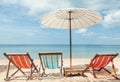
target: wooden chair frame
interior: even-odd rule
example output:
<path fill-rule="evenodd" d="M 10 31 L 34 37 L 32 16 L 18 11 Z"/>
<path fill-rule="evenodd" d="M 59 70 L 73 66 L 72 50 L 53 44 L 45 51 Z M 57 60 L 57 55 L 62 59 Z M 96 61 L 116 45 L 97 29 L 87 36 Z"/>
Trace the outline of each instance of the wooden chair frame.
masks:
<path fill-rule="evenodd" d="M 34 72 L 35 71 L 38 73 L 39 72 L 33 61 L 33 59 L 31 59 L 30 55 L 28 53 L 22 54 L 24 53 L 15 53 L 11 54 L 7 53 L 4 53 L 4 55 L 9 61 L 7 71 L 6 77 L 7 78 L 3 79 L 7 81 L 11 79 L 11 77 L 13 77 L 19 70 L 26 78 L 27 76 L 27 80 L 32 79 L 32 75 Z M 22 56 L 20 55 L 28 56 L 28 57 L 30 61 L 31 65 L 29 69 L 30 69 L 30 76 L 25 75 L 27 74 L 21 69 L 27 69 L 25 68 L 21 68 L 14 64 L 10 58 L 7 56 Z M 9 75 L 10 68 L 11 64 L 10 66 L 11 62 L 17 69 L 13 74 Z"/>
<path fill-rule="evenodd" d="M 95 71 L 101 71 L 103 69 L 104 70 L 113 76 L 114 78 L 119 79 L 117 76 L 115 68 L 113 61 L 113 60 L 117 55 L 118 57 L 118 53 L 114 54 L 96 54 L 92 60 L 91 60 L 90 64 L 85 65 L 87 66 L 82 73 L 83 76 L 87 76 L 83 74 L 89 69 L 90 73 L 92 73 L 95 79 L 96 78 L 97 78 Z M 113 57 L 105 67 L 100 67 L 96 69 L 94 66 L 93 60 L 94 61 L 97 57 L 101 57 L 99 56 L 113 56 Z M 112 74 L 112 71 L 111 73 L 108 69 L 104 68 L 111 62 L 112 66 L 112 70 L 114 74 Z M 91 67 L 91 71 L 90 69 Z M 101 62 L 102 62 L 102 61 L 101 60 Z"/>
<path fill-rule="evenodd" d="M 44 77 L 43 76 L 45 73 L 46 75 L 45 70 L 46 69 L 44 65 L 43 66 L 42 57 L 41 56 L 54 55 L 58 55 L 62 58 L 60 58 L 61 63 L 60 68 L 60 77 L 59 78 L 63 77 L 62 76 L 63 63 L 62 54 L 62 52 L 40 52 L 42 53 L 38 53 L 40 60 L 40 64 L 41 66 L 39 70 L 42 68 L 43 71 L 40 75 L 39 73 L 39 77 L 42 78 L 46 78 Z M 47 78 L 51 78 L 49 77 L 48 77 Z M 38 72 L 40 73 L 40 71 Z M 52 78 L 54 78 L 53 76 Z"/>

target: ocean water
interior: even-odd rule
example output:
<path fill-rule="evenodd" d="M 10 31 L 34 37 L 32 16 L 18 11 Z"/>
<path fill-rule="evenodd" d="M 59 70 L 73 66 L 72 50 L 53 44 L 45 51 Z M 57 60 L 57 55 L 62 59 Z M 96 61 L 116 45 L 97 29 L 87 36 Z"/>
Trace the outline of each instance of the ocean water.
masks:
<path fill-rule="evenodd" d="M 58 52 L 56 51 L 64 53 L 63 54 L 63 58 L 69 58 L 69 49 L 70 51 L 69 45 L 0 45 L 0 59 L 5 59 L 4 55 L 3 54 L 4 52 L 9 53 L 24 53 L 28 52 L 32 58 L 36 58 L 34 59 L 38 58 L 38 53 L 41 52 Z M 92 58 L 96 53 L 100 54 L 105 53 L 105 54 L 114 53 L 120 53 L 120 45 L 72 45 L 72 57 L 75 58 Z"/>

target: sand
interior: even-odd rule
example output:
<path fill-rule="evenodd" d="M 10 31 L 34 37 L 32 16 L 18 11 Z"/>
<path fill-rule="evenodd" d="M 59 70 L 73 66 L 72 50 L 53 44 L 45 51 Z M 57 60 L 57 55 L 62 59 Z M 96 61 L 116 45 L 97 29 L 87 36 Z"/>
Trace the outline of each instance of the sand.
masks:
<path fill-rule="evenodd" d="M 38 78 L 36 77 L 32 79 L 34 80 L 28 80 L 28 82 L 120 82 L 120 80 L 116 80 L 115 78 L 106 76 L 98 76 L 98 77 L 96 80 L 91 73 L 87 72 L 84 74 L 88 76 L 87 77 L 79 76 L 64 77 L 60 79 L 46 79 L 38 80 Z M 6 77 L 6 73 L 7 69 L 8 60 L 0 60 L 0 82 L 7 82 L 3 79 Z M 74 66 L 78 65 L 82 67 L 83 69 L 85 68 L 85 64 L 88 64 L 89 63 L 91 58 L 79 58 L 81 59 L 74 58 L 73 60 L 73 64 Z M 117 73 L 117 74 L 120 79 L 120 58 L 116 58 L 114 61 L 115 66 Z M 26 78 L 24 77 L 16 78 L 16 77 L 21 76 L 21 74 L 19 71 L 18 75 L 17 73 L 14 79 L 9 82 L 19 82 L 23 81 L 21 82 L 26 82 Z M 65 67 L 69 66 L 69 59 L 63 59 L 63 67 Z M 38 64 L 38 68 L 40 66 L 39 59 L 35 59 L 34 62 L 37 66 Z M 14 66 L 13 65 L 10 71 L 10 72 L 14 72 L 16 70 Z M 55 71 L 51 70 L 56 73 L 58 72 L 58 70 L 53 70 Z M 106 67 L 110 69 L 111 66 L 109 65 Z M 45 71 L 47 72 L 51 71 L 49 70 Z M 38 75 L 37 73 L 36 76 Z"/>

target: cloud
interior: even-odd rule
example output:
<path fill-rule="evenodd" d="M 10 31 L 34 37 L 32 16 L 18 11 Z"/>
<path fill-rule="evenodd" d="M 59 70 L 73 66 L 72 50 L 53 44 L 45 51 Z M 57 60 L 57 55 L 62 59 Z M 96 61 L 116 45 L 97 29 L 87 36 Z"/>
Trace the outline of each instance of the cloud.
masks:
<path fill-rule="evenodd" d="M 115 9 L 119 9 L 120 5 L 119 4 L 120 1 L 118 0 L 109 0 L 111 1 L 107 0 L 91 0 L 93 1 L 87 0 L 79 0 L 75 1 L 69 0 L 41 0 L 43 1 L 39 0 L 30 0 L 32 1 L 28 0 L 1 0 L 1 3 L 10 4 L 16 4 L 29 9 L 29 14 L 34 14 L 42 10 L 48 10 L 52 9 L 51 10 L 60 8 L 73 7 L 77 7 L 75 6 L 79 7 L 83 7 L 94 10 L 99 11 L 104 10 Z"/>
<path fill-rule="evenodd" d="M 111 39 L 111 37 L 109 36 L 100 36 L 97 38 L 102 39 Z"/>
<path fill-rule="evenodd" d="M 100 36 L 97 38 L 104 40 L 120 40 L 120 37 L 117 37 L 113 36 L 115 37 L 111 36 L 107 36 L 103 35 L 105 36 Z"/>
<path fill-rule="evenodd" d="M 86 33 L 87 31 L 87 29 L 80 29 L 76 32 L 81 34 L 82 33 Z"/>
<path fill-rule="evenodd" d="M 87 31 L 87 29 L 78 29 L 80 30 L 76 31 L 76 33 L 81 34 L 83 36 L 91 36 L 95 33 Z"/>
<path fill-rule="evenodd" d="M 107 0 L 91 0 L 93 1 L 87 0 L 82 0 L 85 8 L 86 6 L 88 9 L 97 10 L 95 11 L 107 10 L 116 9 L 120 7 L 120 4 L 119 6 L 120 1 L 118 0 L 109 0 L 111 1 Z"/>
<path fill-rule="evenodd" d="M 103 18 L 102 24 L 105 28 L 109 28 L 120 27 L 120 9 L 119 11 L 120 5 L 119 6 L 120 1 L 118 0 L 110 0 L 112 1 L 106 0 L 96 0 L 88 1 L 84 0 L 83 4 L 85 4 L 83 5 L 89 9 L 97 11 L 101 13 L 104 19 Z"/>
<path fill-rule="evenodd" d="M 32 1 L 28 0 L 2 0 L 2 3 L 9 4 L 16 4 L 26 8 L 27 9 L 28 9 L 29 14 L 32 15 L 33 15 L 42 11 L 52 10 L 60 8 L 63 8 L 70 7 L 70 5 L 71 5 L 69 0 L 62 0 L 58 1 L 54 0 L 41 0 L 43 1 L 39 0 L 30 0 Z"/>
<path fill-rule="evenodd" d="M 102 23 L 104 27 L 109 28 L 120 27 L 120 10 L 116 11 L 113 11 L 108 13 L 104 18 L 103 22 Z"/>
<path fill-rule="evenodd" d="M 29 9 L 29 14 L 34 15 L 32 14 L 39 13 L 41 11 L 53 10 L 56 9 L 60 8 L 69 7 L 70 5 L 69 1 L 68 0 L 64 1 L 64 0 L 59 1 L 53 0 L 42 0 L 42 3 L 41 0 L 31 0 L 33 1 L 25 0 L 21 0 L 21 1 L 20 5 L 25 7 Z"/>

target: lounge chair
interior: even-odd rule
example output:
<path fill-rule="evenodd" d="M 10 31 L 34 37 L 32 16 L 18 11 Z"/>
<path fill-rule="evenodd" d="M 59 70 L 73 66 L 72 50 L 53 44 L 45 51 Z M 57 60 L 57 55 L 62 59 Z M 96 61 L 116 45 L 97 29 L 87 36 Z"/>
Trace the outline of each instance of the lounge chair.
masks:
<path fill-rule="evenodd" d="M 9 54 L 11 53 L 7 54 L 9 53 L 4 53 L 4 56 L 7 57 L 7 58 L 9 61 L 7 72 L 5 80 L 7 81 L 10 80 L 19 70 L 26 78 L 27 76 L 27 80 L 30 79 L 32 79 L 32 74 L 36 71 L 38 74 L 38 69 L 37 68 L 33 62 L 33 58 L 32 60 L 30 56 L 28 53 L 22 54 L 24 53 L 17 53 Z M 10 68 L 11 64 L 10 66 L 11 62 L 17 69 L 13 74 L 9 75 Z M 26 74 L 23 70 L 24 69 L 29 69 L 30 70 L 30 74 L 28 77 Z"/>
<path fill-rule="evenodd" d="M 99 71 L 98 72 L 102 70 L 103 69 L 114 77 L 114 78 L 119 79 L 117 76 L 115 68 L 113 61 L 113 60 L 117 55 L 118 57 L 118 53 L 116 54 L 96 54 L 92 60 L 91 60 L 90 64 L 86 65 L 87 66 L 83 72 L 82 73 L 83 77 L 84 75 L 84 74 L 89 68 L 89 71 L 93 74 L 94 78 L 97 78 L 96 73 L 95 71 Z M 109 71 L 109 70 L 105 68 L 111 61 L 113 73 Z M 91 68 L 91 69 L 90 70 L 90 68 Z"/>
<path fill-rule="evenodd" d="M 40 62 L 42 63 L 40 63 L 41 67 L 40 70 L 42 67 L 42 73 L 38 76 L 41 78 L 61 78 L 62 76 L 62 69 L 63 63 L 62 56 L 62 52 L 51 52 L 47 53 L 48 52 L 44 53 L 39 53 Z M 46 68 L 50 70 L 59 69 L 60 69 L 60 73 L 59 74 L 61 75 L 51 75 L 53 74 L 49 75 L 51 74 L 46 74 Z M 55 77 L 55 76 L 59 76 L 60 77 Z"/>

